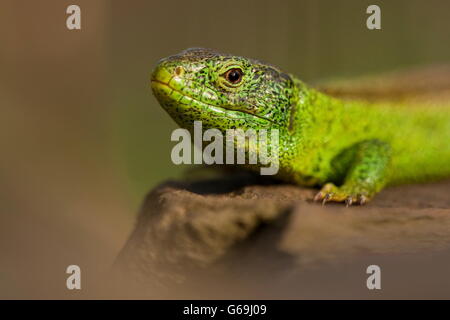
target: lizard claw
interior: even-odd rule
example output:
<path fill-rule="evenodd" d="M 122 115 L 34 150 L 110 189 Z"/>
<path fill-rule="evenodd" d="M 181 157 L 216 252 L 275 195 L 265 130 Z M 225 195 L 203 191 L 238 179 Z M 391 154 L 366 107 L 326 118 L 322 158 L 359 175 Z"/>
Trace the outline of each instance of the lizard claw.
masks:
<path fill-rule="evenodd" d="M 365 204 L 367 201 L 367 197 L 363 195 L 358 195 L 358 203 L 361 205 Z"/>
<path fill-rule="evenodd" d="M 322 204 L 322 206 L 325 206 L 326 202 L 327 202 L 331 199 L 333 194 L 331 193 L 327 193 L 323 199 Z"/>
<path fill-rule="evenodd" d="M 341 187 L 337 187 L 331 183 L 327 183 L 329 184 L 324 185 L 320 191 L 315 195 L 314 200 L 316 202 L 321 201 L 323 206 L 329 202 L 338 202 L 345 203 L 346 207 L 349 207 L 356 204 L 363 205 L 367 203 L 371 199 L 367 194 L 355 192 L 355 190 L 347 189 Z"/>
<path fill-rule="evenodd" d="M 316 202 L 321 201 L 322 201 L 322 206 L 323 206 L 332 199 L 333 195 L 333 193 L 331 192 L 327 192 L 319 191 L 315 196 L 313 200 Z"/>
<path fill-rule="evenodd" d="M 352 205 L 353 201 L 353 200 L 352 196 L 348 196 L 345 200 L 346 207 L 348 207 Z"/>
<path fill-rule="evenodd" d="M 325 197 L 324 196 L 322 192 L 318 192 L 315 196 L 313 200 L 316 202 L 321 200 Z"/>

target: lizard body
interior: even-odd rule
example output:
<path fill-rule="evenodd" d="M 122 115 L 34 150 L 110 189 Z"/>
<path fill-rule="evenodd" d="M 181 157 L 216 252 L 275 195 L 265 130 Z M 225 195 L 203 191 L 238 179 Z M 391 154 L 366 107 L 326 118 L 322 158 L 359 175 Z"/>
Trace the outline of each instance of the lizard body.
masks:
<path fill-rule="evenodd" d="M 250 59 L 215 52 L 211 50 L 194 48 L 160 61 L 152 74 L 152 89 L 160 104 L 181 127 L 192 130 L 193 121 L 201 121 L 204 128 L 216 128 L 222 131 L 229 129 L 278 129 L 280 139 L 278 176 L 285 181 L 307 186 L 322 186 L 321 190 L 314 200 L 364 204 L 386 185 L 428 181 L 450 176 L 450 101 L 435 103 L 395 101 L 373 101 L 361 99 L 338 99 L 309 87 L 294 76 L 283 72 L 274 66 Z"/>

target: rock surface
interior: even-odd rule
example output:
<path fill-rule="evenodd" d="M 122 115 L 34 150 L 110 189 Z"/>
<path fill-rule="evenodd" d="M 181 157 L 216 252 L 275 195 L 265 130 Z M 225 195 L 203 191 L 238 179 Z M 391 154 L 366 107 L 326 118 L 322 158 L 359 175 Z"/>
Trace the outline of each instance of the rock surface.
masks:
<path fill-rule="evenodd" d="M 317 297 L 321 298 L 372 297 L 366 287 L 366 267 L 371 264 L 384 265 L 389 271 L 385 278 L 391 278 L 391 288 L 379 297 L 421 297 L 422 292 L 408 289 L 409 278 L 401 278 L 410 271 L 412 278 L 428 284 L 439 281 L 439 268 L 450 267 L 450 199 L 448 195 L 450 181 L 388 188 L 365 207 L 347 207 L 337 204 L 328 204 L 324 207 L 311 201 L 317 190 L 288 185 L 246 173 L 237 173 L 215 179 L 192 182 L 167 182 L 152 190 L 144 202 L 134 231 L 118 258 L 117 265 L 142 286 L 159 290 L 155 297 L 208 298 L 250 297 L 265 298 L 280 298 Z M 448 285 L 432 291 L 431 296 L 450 296 L 450 283 Z M 342 286 L 343 291 L 336 289 L 330 291 L 330 286 Z M 431 256 L 437 263 L 429 265 Z"/>

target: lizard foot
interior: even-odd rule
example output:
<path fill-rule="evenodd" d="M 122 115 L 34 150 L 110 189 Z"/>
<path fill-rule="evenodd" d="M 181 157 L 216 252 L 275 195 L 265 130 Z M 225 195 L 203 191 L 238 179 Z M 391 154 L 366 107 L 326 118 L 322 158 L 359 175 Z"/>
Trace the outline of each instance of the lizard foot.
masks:
<path fill-rule="evenodd" d="M 326 183 L 322 188 L 316 195 L 314 198 L 314 201 L 321 201 L 323 206 L 328 202 L 341 202 L 345 203 L 347 207 L 353 204 L 357 204 L 362 205 L 368 202 L 370 199 L 365 192 L 356 192 L 345 187 L 338 187 L 331 183 Z"/>

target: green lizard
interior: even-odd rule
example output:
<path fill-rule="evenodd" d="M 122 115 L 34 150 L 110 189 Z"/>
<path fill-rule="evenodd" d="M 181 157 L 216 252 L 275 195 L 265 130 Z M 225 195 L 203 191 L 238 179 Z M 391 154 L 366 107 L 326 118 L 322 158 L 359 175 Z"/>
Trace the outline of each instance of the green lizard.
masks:
<path fill-rule="evenodd" d="M 412 182 L 428 181 L 450 175 L 450 104 L 449 100 L 439 105 L 424 102 L 374 101 L 358 99 L 338 99 L 309 87 L 301 81 L 271 65 L 247 58 L 218 53 L 208 49 L 194 48 L 160 61 L 152 74 L 151 83 L 154 94 L 162 106 L 181 127 L 192 130 L 193 121 L 202 121 L 203 128 L 217 128 L 223 132 L 228 129 L 279 129 L 279 171 L 277 176 L 283 180 L 301 185 L 321 187 L 314 200 L 324 203 L 328 201 L 364 204 L 387 185 Z"/>

